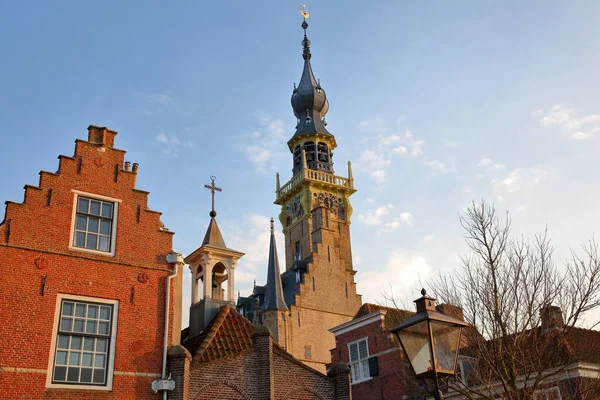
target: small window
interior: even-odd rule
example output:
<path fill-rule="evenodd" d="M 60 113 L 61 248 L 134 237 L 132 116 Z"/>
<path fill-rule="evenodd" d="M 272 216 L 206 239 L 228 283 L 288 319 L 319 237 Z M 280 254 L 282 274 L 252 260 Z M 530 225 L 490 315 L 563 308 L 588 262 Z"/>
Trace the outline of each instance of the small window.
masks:
<path fill-rule="evenodd" d="M 310 345 L 306 345 L 304 348 L 305 355 L 304 353 L 305 359 L 311 359 L 312 357 L 312 350 Z"/>
<path fill-rule="evenodd" d="M 535 392 L 534 391 L 533 398 L 535 400 L 562 400 L 561 393 L 559 387 L 555 386 L 557 387 L 546 388 L 548 389 L 542 389 Z"/>
<path fill-rule="evenodd" d="M 372 378 L 370 376 L 369 363 L 368 342 L 367 337 L 363 339 L 359 340 L 348 344 L 349 354 L 349 364 L 352 372 L 351 376 L 353 384 L 361 382 Z"/>
<path fill-rule="evenodd" d="M 77 297 L 70 298 L 59 295 L 57 317 L 55 327 L 48 379 L 48 387 L 75 388 L 87 387 L 111 390 L 112 382 L 112 373 L 114 361 L 115 329 L 118 302 Z"/>
<path fill-rule="evenodd" d="M 299 241 L 297 242 L 295 242 L 295 247 L 294 260 L 300 260 L 301 258 L 301 246 Z"/>
<path fill-rule="evenodd" d="M 76 217 L 73 246 L 93 250 L 105 252 L 110 252 L 114 218 L 114 213 L 115 203 L 79 196 L 77 200 Z"/>
<path fill-rule="evenodd" d="M 468 385 L 469 380 L 471 377 L 477 365 L 477 358 L 470 357 L 459 355 L 458 358 L 457 378 L 465 385 Z"/>

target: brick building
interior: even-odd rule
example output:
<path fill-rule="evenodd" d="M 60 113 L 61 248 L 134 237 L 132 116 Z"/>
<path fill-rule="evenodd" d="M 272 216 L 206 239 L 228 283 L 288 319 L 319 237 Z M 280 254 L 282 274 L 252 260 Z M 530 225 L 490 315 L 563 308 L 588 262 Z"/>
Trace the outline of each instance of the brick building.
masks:
<path fill-rule="evenodd" d="M 74 156 L 60 156 L 57 172 L 41 171 L 38 186 L 26 185 L 23 203 L 7 202 L 5 216 L 0 226 L 0 260 L 3 278 L 0 282 L 1 319 L 0 374 L 4 396 L 13 399 L 71 398 L 76 399 L 155 399 L 150 384 L 163 373 L 162 353 L 165 346 L 179 342 L 180 313 L 171 311 L 181 309 L 182 264 L 170 255 L 174 263 L 170 266 L 166 257 L 171 251 L 173 233 L 162 225 L 159 212 L 147 208 L 148 193 L 135 187 L 138 166 L 124 161 L 125 152 L 114 148 L 115 131 L 90 125 L 88 140 L 76 140 Z M 170 294 L 168 315 L 169 331 L 165 333 L 166 292 Z"/>
<path fill-rule="evenodd" d="M 329 350 L 334 346 L 334 338 L 328 329 L 351 320 L 361 305 L 361 297 L 356 293 L 350 236 L 350 227 L 352 208 L 349 197 L 355 192 L 351 166 L 348 162 L 347 178 L 335 175 L 332 151 L 337 147 L 336 138 L 326 128 L 325 115 L 330 107 L 324 89 L 312 72 L 310 44 L 306 34 L 307 24 L 305 20 L 302 25 L 304 30 L 303 51 L 304 67 L 298 87 L 294 86 L 291 101 L 294 114 L 297 119 L 296 131 L 287 144 L 292 156 L 292 178 L 281 186 L 278 173 L 276 179 L 276 203 L 282 207 L 279 216 L 285 239 L 285 270 L 281 274 L 278 264 L 269 263 L 267 282 L 266 286 L 256 286 L 254 292 L 248 297 L 238 298 L 237 310 L 257 324 L 264 324 L 270 328 L 277 343 L 307 365 L 324 372 L 330 360 Z"/>

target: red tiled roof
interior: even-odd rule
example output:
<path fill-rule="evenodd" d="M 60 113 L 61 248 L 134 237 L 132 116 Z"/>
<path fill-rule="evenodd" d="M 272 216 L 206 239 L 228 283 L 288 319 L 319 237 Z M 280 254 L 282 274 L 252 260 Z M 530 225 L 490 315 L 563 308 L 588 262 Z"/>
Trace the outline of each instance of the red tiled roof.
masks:
<path fill-rule="evenodd" d="M 251 348 L 251 337 L 254 327 L 250 322 L 229 305 L 223 305 L 207 327 L 201 332 L 193 337 L 187 339 L 182 343 L 190 352 L 194 360 L 198 360 L 204 362 L 214 360 L 225 356 L 236 355 Z"/>
<path fill-rule="evenodd" d="M 376 311 L 380 311 L 381 310 L 386 312 L 385 321 L 387 329 L 391 329 L 403 321 L 404 321 L 416 313 L 410 311 L 389 307 L 383 306 L 376 304 L 368 303 L 364 303 L 359 309 L 353 319 L 356 319 Z"/>
<path fill-rule="evenodd" d="M 600 364 L 600 331 L 578 328 L 571 328 L 571 330 L 566 334 L 565 339 L 568 351 L 573 359 L 579 362 L 585 362 L 597 364 Z"/>

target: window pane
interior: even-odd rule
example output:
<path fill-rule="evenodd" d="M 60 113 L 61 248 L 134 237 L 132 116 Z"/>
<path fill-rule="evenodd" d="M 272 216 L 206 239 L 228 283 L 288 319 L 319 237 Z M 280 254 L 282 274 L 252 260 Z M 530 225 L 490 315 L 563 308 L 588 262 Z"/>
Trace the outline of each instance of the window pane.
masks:
<path fill-rule="evenodd" d="M 102 215 L 103 217 L 112 218 L 112 211 L 113 205 L 109 203 L 102 203 Z"/>
<path fill-rule="evenodd" d="M 83 216 L 78 215 L 77 218 L 76 225 L 76 229 L 79 230 L 86 230 L 87 218 Z"/>
<path fill-rule="evenodd" d="M 74 322 L 73 331 L 76 332 L 82 332 L 84 331 L 83 326 L 84 328 L 84 321 L 86 320 L 80 319 L 75 319 Z"/>
<path fill-rule="evenodd" d="M 100 319 L 107 320 L 111 319 L 110 318 L 110 307 L 108 307 L 102 306 L 100 309 Z"/>
<path fill-rule="evenodd" d="M 96 218 L 89 218 L 88 223 L 88 232 L 95 233 L 99 232 L 98 231 L 99 224 L 99 220 Z"/>
<path fill-rule="evenodd" d="M 86 333 L 92 334 L 96 334 L 97 325 L 97 321 L 93 321 L 88 320 L 86 326 Z"/>
<path fill-rule="evenodd" d="M 352 343 L 354 344 L 350 344 L 349 348 L 350 352 L 350 362 L 353 362 L 357 360 L 358 358 L 358 347 L 356 343 Z"/>
<path fill-rule="evenodd" d="M 99 240 L 98 250 L 105 251 L 109 251 L 109 238 L 106 236 L 101 236 L 100 235 Z"/>
<path fill-rule="evenodd" d="M 96 249 L 97 247 L 97 235 L 93 234 L 88 234 L 87 239 L 86 248 Z"/>
<path fill-rule="evenodd" d="M 80 247 L 84 247 L 85 245 L 85 233 L 83 232 L 76 232 L 75 241 L 75 246 Z"/>
<path fill-rule="evenodd" d="M 83 349 L 87 351 L 93 351 L 94 349 L 94 338 L 85 338 L 84 341 L 84 345 Z"/>
<path fill-rule="evenodd" d="M 57 351 L 56 360 L 56 364 L 62 365 L 66 365 L 67 356 L 67 352 L 65 351 Z"/>
<path fill-rule="evenodd" d="M 67 381 L 70 382 L 78 382 L 79 380 L 79 373 L 80 369 L 78 368 L 69 367 L 68 370 Z"/>
<path fill-rule="evenodd" d="M 61 318 L 60 329 L 62 331 L 71 331 L 72 321 L 72 319 L 68 318 Z"/>
<path fill-rule="evenodd" d="M 59 381 L 65 381 L 66 379 L 66 372 L 67 368 L 65 367 L 56 366 L 54 370 L 54 380 Z"/>
<path fill-rule="evenodd" d="M 96 347 L 96 351 L 99 352 L 106 352 L 107 348 L 107 339 L 97 339 Z"/>
<path fill-rule="evenodd" d="M 61 349 L 68 349 L 69 337 L 70 336 L 60 335 L 59 334 L 58 343 L 58 348 Z"/>
<path fill-rule="evenodd" d="M 93 354 L 91 353 L 83 353 L 82 360 L 82 366 L 86 366 L 90 367 L 92 366 L 92 362 Z"/>
<path fill-rule="evenodd" d="M 366 340 L 362 340 L 364 341 L 359 342 L 359 355 L 360 359 L 363 359 L 368 357 L 367 344 Z"/>
<path fill-rule="evenodd" d="M 64 302 L 63 305 L 62 311 L 62 315 L 67 316 L 72 316 L 73 314 L 73 303 L 69 302 Z"/>
<path fill-rule="evenodd" d="M 105 220 L 101 220 L 100 223 L 100 233 L 103 235 L 110 235 L 110 231 L 111 225 L 110 221 Z"/>
<path fill-rule="evenodd" d="M 107 335 L 109 330 L 109 323 L 107 322 L 100 322 L 98 328 L 98 334 Z"/>
<path fill-rule="evenodd" d="M 82 368 L 81 371 L 81 377 L 80 381 L 83 383 L 91 383 L 92 381 L 92 371 L 94 371 L 90 368 Z"/>
<path fill-rule="evenodd" d="M 77 336 L 73 336 L 71 339 L 71 344 L 70 349 L 73 350 L 81 350 L 82 342 L 82 337 Z"/>
<path fill-rule="evenodd" d="M 76 352 L 73 352 L 69 354 L 69 365 L 71 365 L 78 366 L 79 364 L 80 357 L 80 353 Z"/>
<path fill-rule="evenodd" d="M 98 311 L 99 307 L 96 305 L 89 305 L 88 310 L 88 318 L 98 318 Z"/>
<path fill-rule="evenodd" d="M 104 383 L 104 376 L 105 370 L 103 369 L 96 369 L 94 370 L 93 383 Z"/>
<path fill-rule="evenodd" d="M 96 354 L 95 357 L 95 361 L 94 366 L 97 367 L 104 367 L 105 357 L 105 355 L 101 354 Z"/>
<path fill-rule="evenodd" d="M 85 317 L 86 309 L 86 305 L 84 304 L 76 304 L 75 315 L 78 317 Z"/>
<path fill-rule="evenodd" d="M 78 203 L 78 207 L 77 211 L 80 212 L 87 213 L 88 211 L 89 200 L 84 198 L 79 198 Z"/>
<path fill-rule="evenodd" d="M 91 200 L 90 205 L 90 212 L 88 213 L 95 215 L 100 215 L 100 203 L 99 201 Z"/>

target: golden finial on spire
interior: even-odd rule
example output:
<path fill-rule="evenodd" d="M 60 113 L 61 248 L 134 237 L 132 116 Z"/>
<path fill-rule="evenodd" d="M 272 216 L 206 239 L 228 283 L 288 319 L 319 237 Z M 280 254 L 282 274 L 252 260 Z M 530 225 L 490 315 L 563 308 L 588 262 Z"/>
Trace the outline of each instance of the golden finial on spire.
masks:
<path fill-rule="evenodd" d="M 299 8 L 299 10 L 303 17 L 305 19 L 309 18 L 309 14 L 304 3 L 300 3 Z"/>

